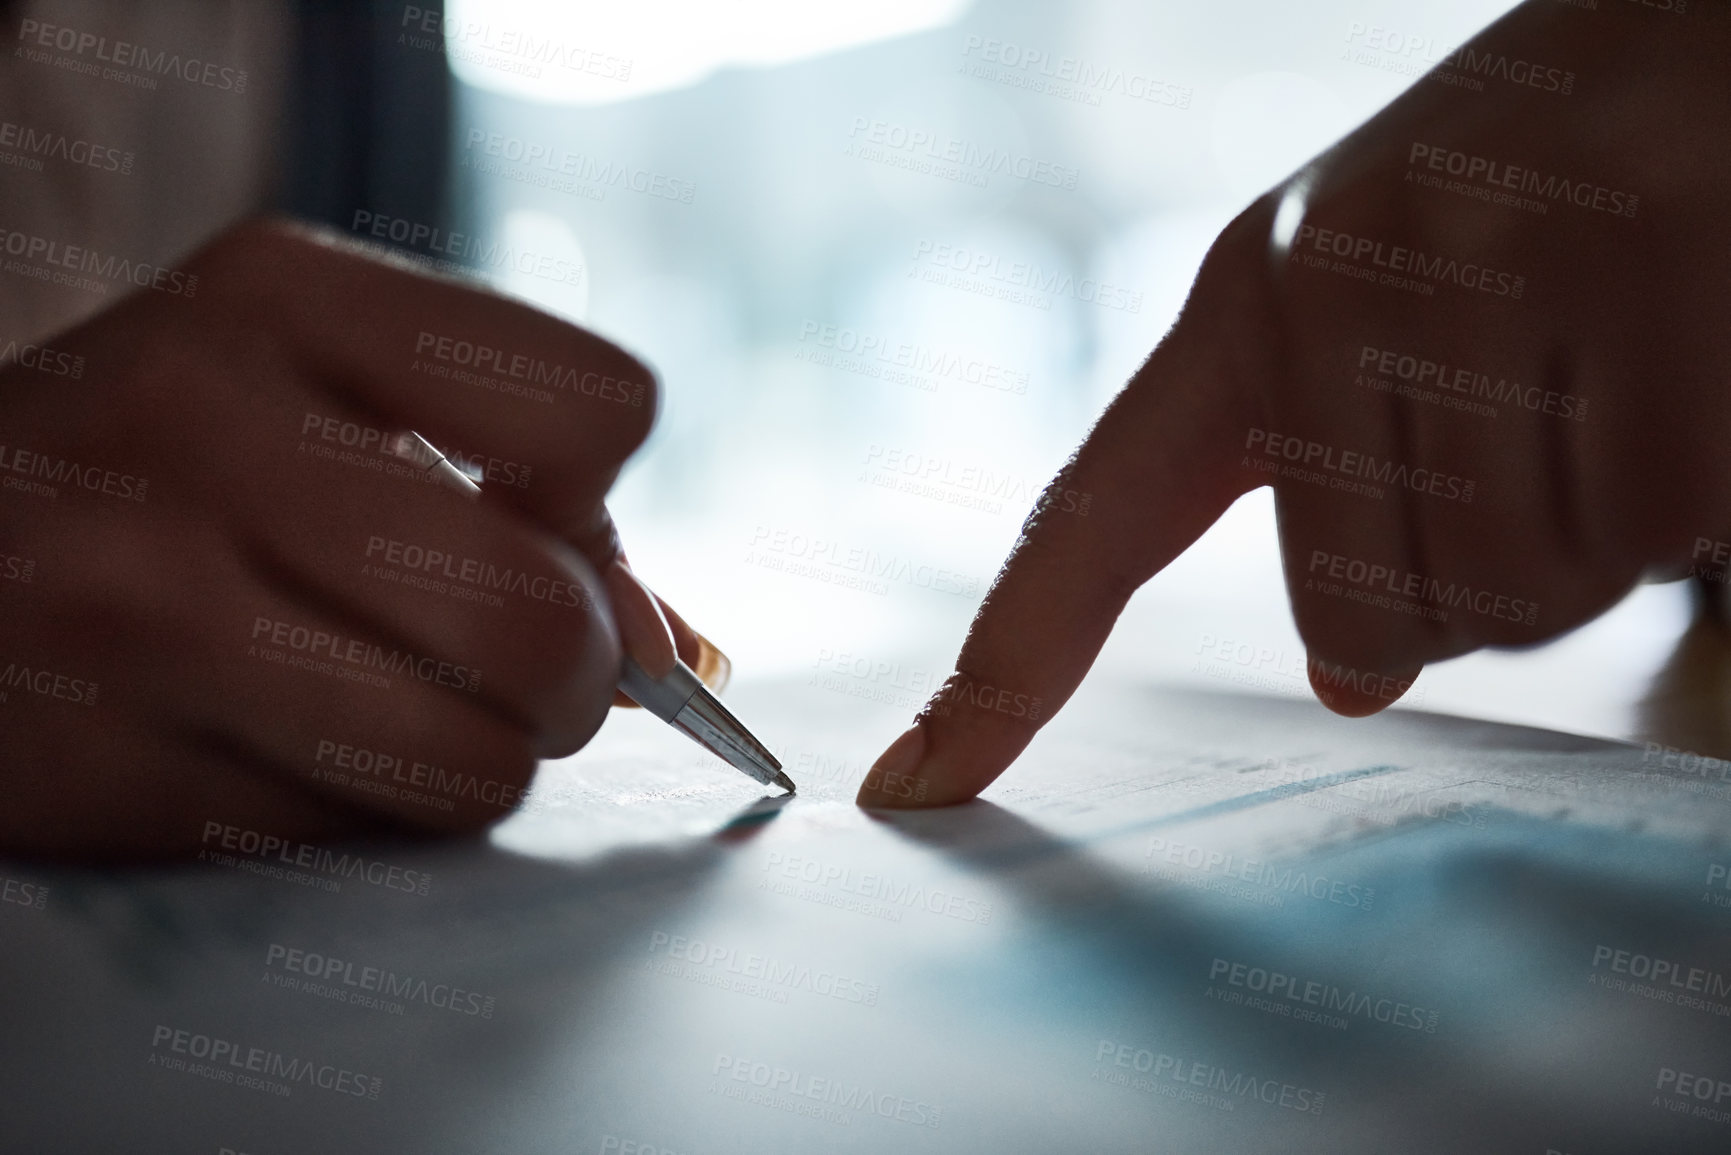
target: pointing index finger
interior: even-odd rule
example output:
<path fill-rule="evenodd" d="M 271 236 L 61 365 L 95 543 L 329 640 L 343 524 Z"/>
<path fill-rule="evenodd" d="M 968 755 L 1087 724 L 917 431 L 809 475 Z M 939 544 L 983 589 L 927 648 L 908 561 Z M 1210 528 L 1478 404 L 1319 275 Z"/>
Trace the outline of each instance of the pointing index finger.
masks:
<path fill-rule="evenodd" d="M 951 675 L 902 736 L 876 761 L 858 793 L 859 805 L 876 807 L 939 806 L 970 800 L 1002 773 L 1079 686 L 1132 593 L 1197 539 L 1254 482 L 1237 465 L 1233 449 L 1255 412 L 1255 383 L 1272 342 L 1263 320 L 1269 313 L 1264 295 L 1269 208 L 1261 201 L 1227 228 L 1210 253 L 1180 320 L 1105 413 L 1076 453 L 1045 491 L 976 616 Z"/>

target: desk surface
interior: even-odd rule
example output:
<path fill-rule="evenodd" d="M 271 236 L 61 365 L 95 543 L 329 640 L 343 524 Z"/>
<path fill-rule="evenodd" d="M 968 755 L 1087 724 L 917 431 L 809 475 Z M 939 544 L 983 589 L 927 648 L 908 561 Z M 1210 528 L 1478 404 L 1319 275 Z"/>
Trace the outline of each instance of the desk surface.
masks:
<path fill-rule="evenodd" d="M 850 702 L 818 687 L 745 688 L 740 711 L 776 739 L 803 792 L 787 805 L 756 804 L 756 787 L 642 717 L 616 718 L 589 752 L 543 768 L 537 801 L 480 845 L 343 848 L 366 868 L 290 879 L 219 863 L 110 875 L 0 865 L 7 877 L 47 889 L 41 905 L 0 903 L 0 961 L 8 1025 L 0 1044 L 6 1150 L 49 1152 L 445 1153 L 997 1152 L 1720 1151 L 1731 1149 L 1731 774 L 1588 739 L 1408 712 L 1348 723 L 1306 703 L 1171 689 L 1090 687 L 979 804 L 874 821 L 848 803 L 873 749 Z"/>

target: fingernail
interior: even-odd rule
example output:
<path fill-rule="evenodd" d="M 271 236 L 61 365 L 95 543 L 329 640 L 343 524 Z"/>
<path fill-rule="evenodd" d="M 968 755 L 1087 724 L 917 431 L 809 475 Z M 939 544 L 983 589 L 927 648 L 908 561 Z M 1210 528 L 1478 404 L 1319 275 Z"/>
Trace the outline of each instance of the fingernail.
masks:
<path fill-rule="evenodd" d="M 893 741 L 872 765 L 856 796 L 856 803 L 863 806 L 923 800 L 925 793 L 923 787 L 916 789 L 916 772 L 926 752 L 926 737 L 923 727 L 916 724 Z"/>
<path fill-rule="evenodd" d="M 671 633 L 656 604 L 654 597 L 623 561 L 615 561 L 607 570 L 605 579 L 619 629 L 623 648 L 651 677 L 660 678 L 671 672 L 677 660 L 677 654 Z"/>
<path fill-rule="evenodd" d="M 693 669 L 703 683 L 713 692 L 718 694 L 725 690 L 731 675 L 731 662 L 727 655 L 700 633 L 692 631 L 700 649 Z"/>

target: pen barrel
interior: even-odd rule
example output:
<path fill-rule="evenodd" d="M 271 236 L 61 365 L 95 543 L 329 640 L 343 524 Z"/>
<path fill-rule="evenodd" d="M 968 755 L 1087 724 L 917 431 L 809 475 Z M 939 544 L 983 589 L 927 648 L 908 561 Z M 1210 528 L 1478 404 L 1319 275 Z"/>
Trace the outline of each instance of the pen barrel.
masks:
<path fill-rule="evenodd" d="M 481 492 L 479 485 L 455 466 L 429 442 L 414 431 L 407 431 L 395 436 L 389 448 L 399 458 L 417 465 L 438 481 L 450 488 L 471 497 L 477 497 Z"/>
<path fill-rule="evenodd" d="M 640 706 L 663 721 L 671 723 L 703 686 L 696 673 L 683 663 L 676 661 L 673 671 L 661 680 L 650 677 L 631 657 L 627 656 L 622 661 L 622 673 L 618 688 Z"/>

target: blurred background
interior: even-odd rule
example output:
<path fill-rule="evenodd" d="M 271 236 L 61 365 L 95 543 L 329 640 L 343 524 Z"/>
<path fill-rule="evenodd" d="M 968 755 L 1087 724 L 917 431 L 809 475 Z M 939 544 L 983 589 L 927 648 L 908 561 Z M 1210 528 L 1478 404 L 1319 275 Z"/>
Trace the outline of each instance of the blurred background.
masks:
<path fill-rule="evenodd" d="M 1437 59 L 1511 6 L 1498 0 L 1216 0 L 1076 0 L 633 0 L 632 4 L 532 0 L 454 0 L 445 42 L 458 83 L 456 215 L 464 227 L 513 255 L 481 270 L 499 286 L 621 342 L 658 368 L 664 389 L 660 424 L 619 485 L 612 505 L 637 571 L 735 659 L 736 679 L 808 679 L 881 715 L 889 738 L 947 673 L 972 615 L 1038 492 L 1173 320 L 1209 241 L 1242 206 L 1396 96 Z M 1272 498 L 1266 489 L 1246 496 L 1200 543 L 1135 597 L 1095 673 L 1309 696 L 1278 563 Z M 1478 654 L 1426 670 L 1404 705 L 1623 738 L 1643 731 L 1638 701 L 1691 620 L 1687 589 L 1675 583 L 1643 586 L 1596 623 L 1535 652 Z M 563 63 L 535 60 L 526 32 L 559 44 Z"/>

